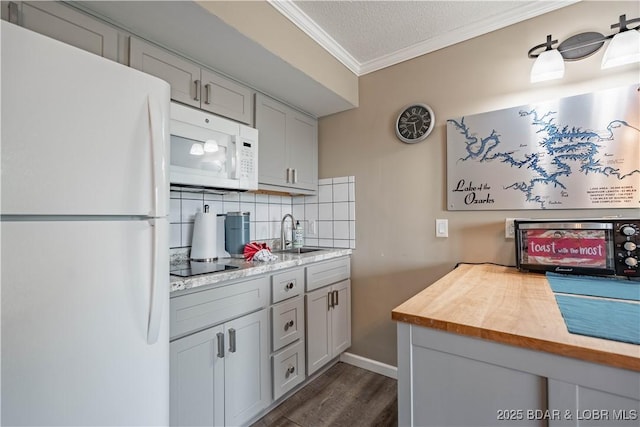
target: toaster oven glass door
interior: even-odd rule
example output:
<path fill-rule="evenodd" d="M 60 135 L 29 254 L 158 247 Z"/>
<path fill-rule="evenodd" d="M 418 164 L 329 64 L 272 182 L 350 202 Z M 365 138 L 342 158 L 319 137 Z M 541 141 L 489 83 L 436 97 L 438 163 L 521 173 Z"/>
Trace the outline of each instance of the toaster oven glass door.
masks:
<path fill-rule="evenodd" d="M 537 224 L 520 224 L 518 232 L 518 256 L 520 268 L 531 270 L 548 270 L 560 272 L 613 274 L 615 268 L 614 260 L 613 228 L 611 223 L 557 223 Z"/>

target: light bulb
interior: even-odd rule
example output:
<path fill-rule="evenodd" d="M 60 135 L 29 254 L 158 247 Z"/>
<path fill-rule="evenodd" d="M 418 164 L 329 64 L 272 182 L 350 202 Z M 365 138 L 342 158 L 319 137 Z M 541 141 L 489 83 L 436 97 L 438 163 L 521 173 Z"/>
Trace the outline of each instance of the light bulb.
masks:
<path fill-rule="evenodd" d="M 530 80 L 532 83 L 562 78 L 565 70 L 564 61 L 563 57 L 557 49 L 545 50 L 540 54 L 534 63 L 531 72 Z"/>
<path fill-rule="evenodd" d="M 200 156 L 204 155 L 204 149 L 202 144 L 198 143 L 193 143 L 190 149 L 190 153 L 191 155 Z"/>
<path fill-rule="evenodd" d="M 219 149 L 218 143 L 214 140 L 211 139 L 204 142 L 204 151 L 208 153 L 213 153 L 218 151 Z"/>

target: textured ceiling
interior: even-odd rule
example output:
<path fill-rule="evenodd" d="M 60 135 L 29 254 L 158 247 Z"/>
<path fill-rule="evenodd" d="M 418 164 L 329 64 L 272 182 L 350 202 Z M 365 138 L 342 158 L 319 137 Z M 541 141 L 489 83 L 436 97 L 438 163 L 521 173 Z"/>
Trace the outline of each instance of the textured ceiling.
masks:
<path fill-rule="evenodd" d="M 436 1 L 414 0 L 379 1 L 325 1 L 312 0 L 280 1 L 272 0 L 271 4 L 313 38 L 358 75 L 364 74 L 480 35 L 571 4 L 577 1 L 526 1 L 522 0 L 504 1 Z"/>

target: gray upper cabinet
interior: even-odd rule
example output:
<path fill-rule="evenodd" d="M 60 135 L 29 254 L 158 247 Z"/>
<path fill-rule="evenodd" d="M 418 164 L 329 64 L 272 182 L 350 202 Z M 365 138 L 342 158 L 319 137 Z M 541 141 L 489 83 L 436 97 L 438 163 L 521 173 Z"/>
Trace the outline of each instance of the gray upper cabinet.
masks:
<path fill-rule="evenodd" d="M 236 83 L 196 64 L 137 38 L 131 36 L 130 41 L 129 60 L 130 66 L 167 81 L 171 86 L 171 99 L 189 105 L 250 125 L 252 121 L 252 92 L 249 88 Z"/>
<path fill-rule="evenodd" d="M 199 89 L 195 87 L 196 83 L 200 81 L 200 68 L 194 64 L 168 52 L 134 37 L 130 37 L 129 63 L 131 67 L 160 78 L 168 82 L 171 87 L 171 98 L 185 104 L 200 108 Z"/>
<path fill-rule="evenodd" d="M 107 25 L 83 13 L 57 2 L 2 2 L 2 18 L 6 20 L 47 36 L 115 61 L 118 61 L 118 31 L 114 28 Z"/>
<path fill-rule="evenodd" d="M 263 189 L 274 190 L 303 194 L 313 194 L 317 191 L 318 171 L 317 120 L 266 96 L 258 93 L 256 97 L 256 117 L 255 124 L 260 133 L 259 168 L 259 187 Z"/>

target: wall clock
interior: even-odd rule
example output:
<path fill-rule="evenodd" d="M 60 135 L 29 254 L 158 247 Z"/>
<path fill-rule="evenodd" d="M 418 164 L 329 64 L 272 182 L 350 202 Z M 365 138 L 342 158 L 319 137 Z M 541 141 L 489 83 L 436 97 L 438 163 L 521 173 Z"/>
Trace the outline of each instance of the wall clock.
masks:
<path fill-rule="evenodd" d="M 405 143 L 416 143 L 422 141 L 430 134 L 433 129 L 435 121 L 435 117 L 433 111 L 428 105 L 422 104 L 411 104 L 402 109 L 396 120 L 395 127 L 395 131 L 398 138 Z"/>

